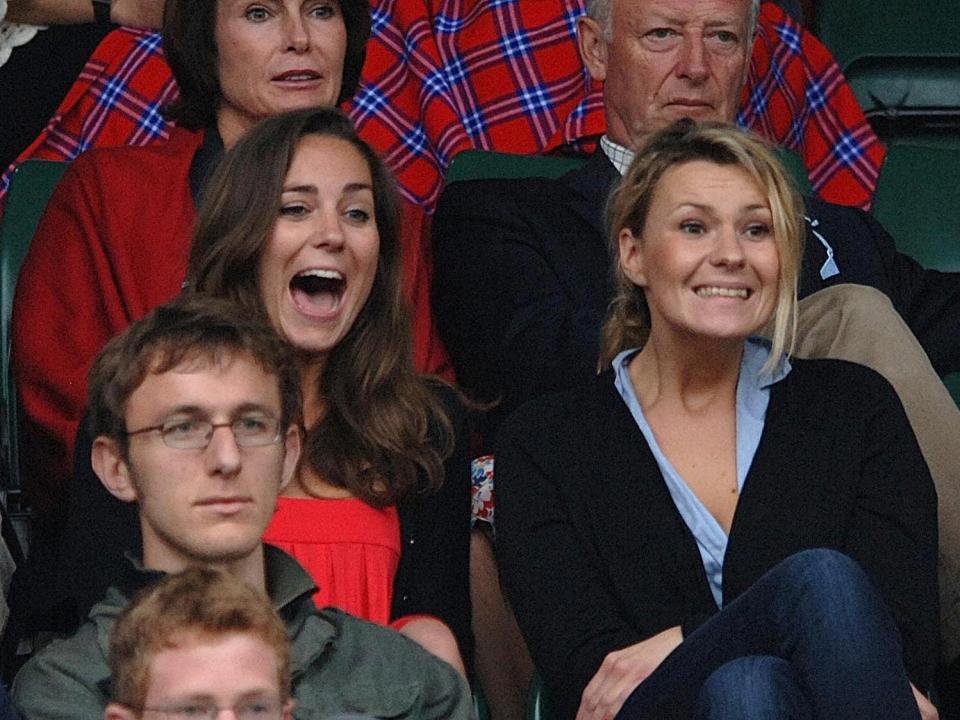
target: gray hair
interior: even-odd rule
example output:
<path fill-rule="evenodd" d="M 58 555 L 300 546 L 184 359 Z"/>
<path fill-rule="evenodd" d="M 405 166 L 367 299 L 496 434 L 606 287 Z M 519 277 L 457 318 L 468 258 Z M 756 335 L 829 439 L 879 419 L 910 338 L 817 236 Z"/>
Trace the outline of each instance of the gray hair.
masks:
<path fill-rule="evenodd" d="M 586 0 L 586 15 L 598 23 L 602 30 L 604 38 L 609 41 L 612 35 L 611 7 L 614 0 Z M 751 0 L 748 18 L 748 36 L 752 39 L 755 33 L 761 0 Z"/>

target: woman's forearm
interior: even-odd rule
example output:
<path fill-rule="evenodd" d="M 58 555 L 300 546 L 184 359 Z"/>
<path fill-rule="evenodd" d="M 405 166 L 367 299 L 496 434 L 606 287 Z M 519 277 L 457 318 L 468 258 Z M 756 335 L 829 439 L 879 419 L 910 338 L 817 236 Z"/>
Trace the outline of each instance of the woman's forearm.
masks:
<path fill-rule="evenodd" d="M 52 24 L 75 24 L 93 22 L 95 18 L 91 0 L 9 0 L 6 21 L 43 25 Z M 162 0 L 113 0 L 110 19 L 118 24 L 159 29 L 162 20 L 163 4 Z"/>

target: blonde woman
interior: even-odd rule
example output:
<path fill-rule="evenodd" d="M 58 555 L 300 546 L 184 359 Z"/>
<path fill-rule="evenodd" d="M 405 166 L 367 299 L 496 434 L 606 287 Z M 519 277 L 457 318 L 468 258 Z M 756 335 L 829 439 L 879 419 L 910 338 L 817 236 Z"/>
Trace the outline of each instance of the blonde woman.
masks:
<path fill-rule="evenodd" d="M 936 712 L 919 692 L 929 681 L 937 650 L 936 499 L 933 484 L 896 395 L 876 372 L 843 361 L 790 359 L 802 238 L 802 205 L 769 147 L 733 127 L 684 120 L 649 138 L 610 201 L 608 216 L 619 291 L 603 333 L 603 371 L 588 388 L 531 402 L 512 417 L 498 438 L 498 553 L 509 597 L 560 718 L 911 718 Z M 770 323 L 772 341 L 756 337 Z"/>

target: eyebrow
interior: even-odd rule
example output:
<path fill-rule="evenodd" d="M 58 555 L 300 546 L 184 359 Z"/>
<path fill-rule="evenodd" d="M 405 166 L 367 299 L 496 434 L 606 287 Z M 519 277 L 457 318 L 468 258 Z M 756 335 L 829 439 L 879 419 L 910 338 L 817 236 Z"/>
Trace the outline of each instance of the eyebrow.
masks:
<path fill-rule="evenodd" d="M 676 206 L 677 211 L 691 208 L 709 213 L 715 213 L 715 207 L 700 203 L 685 201 Z M 741 207 L 739 212 L 750 212 L 760 210 L 772 212 L 766 204 L 757 203 Z"/>
<path fill-rule="evenodd" d="M 642 24 L 656 25 L 661 24 L 677 26 L 685 26 L 689 21 L 678 17 L 660 13 L 655 11 L 651 15 L 648 22 Z M 720 27 L 728 27 L 735 28 L 740 24 L 736 17 L 722 17 L 718 19 L 711 20 L 704 23 L 704 27 L 712 29 Z"/>
<path fill-rule="evenodd" d="M 183 404 L 164 410 L 161 414 L 162 417 L 169 417 L 177 415 L 198 416 L 208 416 L 211 414 L 210 409 L 196 405 Z M 268 415 L 274 414 L 274 410 L 261 403 L 253 402 L 246 402 L 230 409 L 230 416 L 237 416 L 252 412 L 258 412 Z"/>
<path fill-rule="evenodd" d="M 316 194 L 320 191 L 317 186 L 312 184 L 300 184 L 302 185 L 286 186 L 282 189 L 282 193 L 305 193 Z M 342 189 L 342 194 L 349 194 L 367 190 L 373 192 L 373 188 L 371 184 L 367 183 L 359 183 L 355 182 L 346 184 Z"/>

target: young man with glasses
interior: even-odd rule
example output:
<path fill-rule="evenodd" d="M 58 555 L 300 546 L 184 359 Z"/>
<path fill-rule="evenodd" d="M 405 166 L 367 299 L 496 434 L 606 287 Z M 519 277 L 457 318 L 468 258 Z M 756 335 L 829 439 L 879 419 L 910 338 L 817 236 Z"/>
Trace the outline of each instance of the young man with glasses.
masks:
<path fill-rule="evenodd" d="M 168 573 L 179 573 L 194 565 L 219 567 L 267 597 L 283 620 L 292 643 L 293 697 L 306 716 L 326 717 L 349 711 L 394 718 L 470 718 L 472 707 L 468 686 L 455 670 L 399 634 L 332 609 L 316 610 L 311 597 L 315 589 L 307 573 L 289 556 L 260 542 L 280 491 L 293 475 L 300 453 L 300 401 L 297 371 L 274 332 L 241 315 L 229 302 L 192 295 L 161 306 L 106 345 L 91 370 L 89 388 L 93 467 L 105 487 L 120 500 L 137 503 L 142 535 L 142 558 L 127 564 L 122 575 L 72 638 L 51 644 L 25 665 L 14 681 L 13 699 L 24 720 L 102 717 L 110 696 L 107 651 L 112 626 L 132 595 Z"/>

